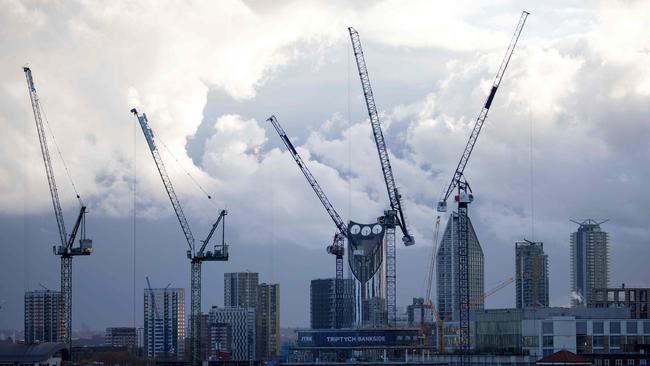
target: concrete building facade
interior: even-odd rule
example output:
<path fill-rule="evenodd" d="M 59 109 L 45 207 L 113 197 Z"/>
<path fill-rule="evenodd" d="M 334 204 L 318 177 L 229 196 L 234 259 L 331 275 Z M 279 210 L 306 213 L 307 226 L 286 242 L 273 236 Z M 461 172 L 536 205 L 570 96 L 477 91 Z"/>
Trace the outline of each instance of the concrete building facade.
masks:
<path fill-rule="evenodd" d="M 626 288 L 624 284 L 619 288 L 597 288 L 593 290 L 591 302 L 589 302 L 590 306 L 597 308 L 626 308 L 630 309 L 630 317 L 636 319 L 649 319 L 650 288 Z"/>
<path fill-rule="evenodd" d="M 542 242 L 534 242 L 526 240 L 515 243 L 516 295 L 516 308 L 541 307 L 549 307 L 549 286 L 548 257 L 544 252 Z"/>
<path fill-rule="evenodd" d="M 138 345 L 138 338 L 137 331 L 135 327 L 110 327 L 106 328 L 105 335 L 105 345 L 112 347 L 125 347 L 131 350 L 137 349 Z"/>
<path fill-rule="evenodd" d="M 594 298 L 592 293 L 595 288 L 609 288 L 610 278 L 609 237 L 607 232 L 603 231 L 600 226 L 603 222 L 597 222 L 591 219 L 588 219 L 582 222 L 576 222 L 579 226 L 576 232 L 573 232 L 570 237 L 572 302 L 572 306 L 590 306 L 589 302 Z"/>
<path fill-rule="evenodd" d="M 459 309 L 458 298 L 458 217 L 457 213 L 452 213 L 447 223 L 437 254 L 436 264 L 437 278 L 437 300 L 438 304 L 437 308 L 442 319 L 454 319 L 454 314 L 458 314 Z M 484 255 L 470 218 L 468 218 L 469 233 L 468 237 L 469 243 L 469 277 L 470 299 L 477 299 L 481 298 L 484 291 Z M 470 309 L 483 309 L 484 301 L 476 301 L 471 305 Z"/>
<path fill-rule="evenodd" d="M 257 355 L 260 360 L 275 360 L 280 353 L 280 288 L 279 284 L 271 284 L 261 283 L 258 289 L 257 314 Z"/>
<path fill-rule="evenodd" d="M 213 306 L 210 312 L 210 322 L 212 325 L 219 324 L 227 324 L 230 329 L 231 338 L 232 342 L 230 346 L 231 359 L 235 361 L 240 361 L 257 360 L 256 349 L 256 309 L 252 307 L 222 307 Z"/>
<path fill-rule="evenodd" d="M 224 273 L 224 307 L 250 307 L 255 308 L 257 304 L 258 294 L 259 274 L 252 272 L 237 272 L 235 273 Z"/>
<path fill-rule="evenodd" d="M 184 289 L 180 288 L 156 288 L 154 289 L 145 289 L 144 294 L 144 352 L 147 357 L 152 358 L 156 357 L 166 359 L 172 358 L 181 359 L 184 357 L 185 349 L 185 308 Z"/>
<path fill-rule="evenodd" d="M 24 299 L 24 335 L 26 344 L 49 342 L 58 342 L 60 338 L 61 308 L 62 297 L 59 291 L 42 290 L 25 292 Z"/>

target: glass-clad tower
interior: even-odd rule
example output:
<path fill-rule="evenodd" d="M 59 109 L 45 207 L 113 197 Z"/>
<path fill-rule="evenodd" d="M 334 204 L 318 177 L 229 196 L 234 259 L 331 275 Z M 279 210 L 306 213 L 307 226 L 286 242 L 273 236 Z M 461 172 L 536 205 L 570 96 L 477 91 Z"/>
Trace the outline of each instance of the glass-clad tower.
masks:
<path fill-rule="evenodd" d="M 459 309 L 458 300 L 458 261 L 457 257 L 458 253 L 458 214 L 454 212 L 450 217 L 447 223 L 437 254 L 436 266 L 437 272 L 437 297 L 438 309 L 440 316 L 444 319 L 454 319 L 454 314 L 457 314 Z M 470 218 L 468 218 L 469 230 L 469 280 L 471 309 L 483 309 L 484 303 L 482 296 L 484 292 L 484 255 L 474 229 Z"/>

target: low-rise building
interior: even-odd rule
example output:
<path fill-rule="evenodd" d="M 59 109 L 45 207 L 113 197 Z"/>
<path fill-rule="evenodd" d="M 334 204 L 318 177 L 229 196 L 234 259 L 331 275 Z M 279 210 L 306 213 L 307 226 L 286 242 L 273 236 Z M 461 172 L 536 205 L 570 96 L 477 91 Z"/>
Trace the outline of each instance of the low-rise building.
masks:
<path fill-rule="evenodd" d="M 649 314 L 650 292 L 650 288 L 626 288 L 624 284 L 619 288 L 598 288 L 593 290 L 592 298 L 589 303 L 591 307 L 602 308 L 629 308 L 631 318 L 638 319 L 648 319 Z"/>

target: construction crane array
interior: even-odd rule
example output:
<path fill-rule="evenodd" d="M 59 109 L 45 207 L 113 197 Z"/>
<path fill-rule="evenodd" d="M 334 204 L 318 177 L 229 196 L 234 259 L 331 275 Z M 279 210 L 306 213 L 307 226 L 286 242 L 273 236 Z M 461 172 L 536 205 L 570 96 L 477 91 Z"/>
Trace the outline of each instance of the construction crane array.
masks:
<path fill-rule="evenodd" d="M 153 132 L 149 125 L 146 113 L 139 114 L 135 108 L 130 111 L 135 115 L 140 125 L 169 198 L 188 245 L 187 256 L 191 263 L 191 297 L 190 320 L 190 337 L 191 361 L 194 366 L 201 364 L 201 344 L 200 340 L 201 314 L 201 266 L 203 261 L 227 261 L 229 257 L 228 252 L 228 247 L 225 243 L 225 222 L 226 210 L 221 210 L 206 239 L 202 241 L 201 247 L 197 250 L 195 240 L 171 181 L 156 145 Z M 205 252 L 205 249 L 214 232 L 221 222 L 222 224 L 222 241 L 220 245 L 215 245 L 214 250 Z"/>
<path fill-rule="evenodd" d="M 341 328 L 341 320 L 339 315 L 342 315 L 343 293 L 343 259 L 345 248 L 345 239 L 348 238 L 348 228 L 327 197 L 317 181 L 304 162 L 293 145 L 275 116 L 273 115 L 267 119 L 273 126 L 293 158 L 324 207 L 337 228 L 338 232 L 334 236 L 333 243 L 327 247 L 327 252 L 335 256 L 336 260 L 335 295 L 335 328 Z"/>
<path fill-rule="evenodd" d="M 32 72 L 29 67 L 24 67 L 23 70 L 25 74 L 40 145 L 41 152 L 45 167 L 47 178 L 59 235 L 60 245 L 53 248 L 54 254 L 61 257 L 61 276 L 60 281 L 62 301 L 62 316 L 59 331 L 59 339 L 71 347 L 72 323 L 72 257 L 82 255 L 90 255 L 92 251 L 92 240 L 85 237 L 85 215 L 87 211 L 86 206 L 82 204 L 72 230 L 69 235 L 66 231 L 62 209 L 59 198 L 57 186 L 50 157 L 47 140 L 45 133 L 40 102 L 33 79 Z M 73 246 L 78 233 L 81 237 L 78 247 Z M 81 202 L 77 194 L 77 198 Z"/>
<path fill-rule="evenodd" d="M 402 205 L 401 196 L 396 185 L 378 113 L 361 44 L 359 33 L 352 27 L 348 27 L 349 32 L 367 108 L 370 122 L 390 203 L 390 210 L 387 210 L 382 218 L 382 223 L 386 228 L 385 238 L 386 242 L 385 266 L 386 270 L 385 276 L 387 317 L 389 326 L 394 326 L 396 319 L 396 261 L 395 232 L 396 226 L 400 226 L 403 236 L 403 243 L 408 246 L 414 245 L 414 237 L 409 233 Z"/>
<path fill-rule="evenodd" d="M 461 354 L 460 365 L 465 366 L 469 364 L 470 337 L 470 325 L 469 312 L 470 308 L 469 289 L 469 259 L 468 255 L 469 249 L 468 206 L 473 200 L 473 194 L 469 185 L 464 176 L 464 171 L 474 148 L 483 125 L 487 117 L 489 110 L 513 53 L 529 12 L 523 11 L 505 55 L 503 59 L 485 103 L 479 114 L 451 181 L 444 191 L 438 204 L 438 212 L 446 212 L 448 198 L 455 189 L 457 192 L 456 201 L 458 205 L 458 251 L 457 255 L 458 269 L 458 305 L 460 315 L 459 319 L 460 341 L 459 347 Z"/>

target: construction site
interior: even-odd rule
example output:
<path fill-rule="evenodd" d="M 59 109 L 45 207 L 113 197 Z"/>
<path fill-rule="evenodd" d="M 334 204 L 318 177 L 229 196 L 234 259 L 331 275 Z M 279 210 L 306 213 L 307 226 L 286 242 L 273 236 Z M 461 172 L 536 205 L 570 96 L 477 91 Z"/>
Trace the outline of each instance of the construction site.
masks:
<path fill-rule="evenodd" d="M 134 329 L 129 347 L 140 349 L 139 357 L 162 365 L 273 364 L 307 365 L 324 364 L 407 364 L 463 366 L 478 365 L 532 365 L 542 358 L 567 349 L 577 354 L 592 355 L 602 352 L 631 352 L 650 348 L 650 322 L 636 319 L 648 319 L 647 293 L 609 289 L 608 235 L 599 228 L 605 221 L 574 221 L 579 227 L 571 238 L 572 282 L 575 308 L 551 307 L 549 299 L 549 266 L 543 243 L 525 239 L 515 243 L 515 274 L 486 289 L 484 255 L 468 211 L 477 194 L 470 185 L 470 160 L 526 24 L 529 12 L 522 11 L 489 89 L 464 146 L 452 174 L 435 207 L 438 214 L 432 218 L 430 253 L 422 262 L 426 264 L 424 292 L 405 307 L 398 307 L 398 291 L 401 281 L 413 280 L 397 277 L 397 253 L 416 245 L 414 231 L 410 229 L 407 213 L 382 128 L 380 108 L 376 104 L 359 32 L 351 26 L 347 29 L 385 189 L 380 187 L 385 208 L 370 222 L 342 215 L 325 193 L 334 189 L 321 184 L 289 136 L 281 124 L 282 116 L 270 110 L 266 122 L 276 132 L 287 155 L 291 157 L 318 199 L 304 205 L 320 205 L 333 224 L 331 239 L 321 254 L 335 263 L 331 278 L 312 280 L 310 291 L 311 328 L 295 330 L 295 341 L 289 346 L 279 344 L 279 284 L 258 283 L 257 274 L 245 272 L 224 274 L 224 307 L 213 306 L 208 314 L 202 311 L 202 264 L 209 261 L 216 267 L 231 259 L 226 234 L 227 209 L 219 207 L 204 235 L 196 239 L 175 189 L 159 148 L 167 149 L 150 124 L 144 106 L 127 106 L 144 138 L 153 163 L 184 238 L 182 258 L 189 263 L 189 311 L 186 317 L 183 286 L 153 288 L 147 275 L 144 291 L 144 325 L 140 335 Z M 40 301 L 57 302 L 58 330 L 49 330 L 62 346 L 57 348 L 63 362 L 74 359 L 73 331 L 72 282 L 73 258 L 91 256 L 94 248 L 86 230 L 87 206 L 72 183 L 80 207 L 71 230 L 66 227 L 45 127 L 46 123 L 31 67 L 23 67 L 58 233 L 53 252 L 60 260 L 60 299 L 50 289 L 30 295 L 30 304 Z M 485 309 L 485 299 L 515 283 L 516 308 Z M 211 196 L 187 170 L 183 171 L 200 190 L 200 195 L 214 205 Z M 602 279 L 588 270 L 601 257 L 603 262 Z M 608 305 L 609 293 L 622 293 L 626 300 L 609 300 L 622 306 Z M 237 300 L 250 288 L 255 288 L 254 300 Z M 606 244 L 594 254 L 586 254 L 599 240 Z M 625 330 L 615 331 L 611 323 L 625 324 Z M 562 324 L 570 324 L 571 331 L 566 334 Z M 31 339 L 45 339 L 45 335 L 31 335 Z M 611 325 L 599 332 L 602 321 Z M 602 334 L 613 335 L 605 343 Z M 67 178 L 73 182 L 64 161 Z"/>

